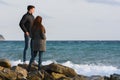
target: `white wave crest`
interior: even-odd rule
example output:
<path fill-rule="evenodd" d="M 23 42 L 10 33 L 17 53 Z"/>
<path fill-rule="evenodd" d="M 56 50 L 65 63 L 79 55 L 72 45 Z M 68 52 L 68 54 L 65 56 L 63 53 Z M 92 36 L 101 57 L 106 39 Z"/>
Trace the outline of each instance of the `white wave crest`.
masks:
<path fill-rule="evenodd" d="M 120 69 L 118 69 L 118 68 L 113 66 L 99 65 L 95 65 L 91 64 L 93 65 L 83 64 L 75 64 L 69 61 L 68 61 L 64 63 L 61 63 L 62 65 L 72 68 L 79 74 L 87 76 L 97 75 L 106 76 L 110 76 L 110 75 L 115 73 L 120 74 Z M 42 65 L 47 65 L 54 62 L 54 63 L 58 63 L 57 62 L 52 60 L 47 60 L 49 61 L 44 61 L 43 60 Z M 16 61 L 11 61 L 12 66 L 16 66 L 16 65 L 24 63 L 20 60 Z M 30 61 L 25 62 L 28 64 L 29 62 Z"/>

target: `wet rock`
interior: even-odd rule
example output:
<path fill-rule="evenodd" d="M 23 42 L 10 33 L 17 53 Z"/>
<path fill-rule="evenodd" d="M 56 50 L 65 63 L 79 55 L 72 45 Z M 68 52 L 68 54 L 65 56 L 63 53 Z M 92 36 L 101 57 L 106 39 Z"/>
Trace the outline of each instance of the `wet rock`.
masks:
<path fill-rule="evenodd" d="M 15 67 L 10 68 L 17 73 L 17 79 L 22 80 L 22 79 L 26 79 L 27 75 L 27 73 L 28 73 L 26 69 L 22 69 L 24 68 L 17 66 L 13 66 Z"/>
<path fill-rule="evenodd" d="M 16 72 L 7 68 L 3 69 L 5 70 L 0 71 L 0 78 L 3 80 L 16 80 L 17 79 L 17 75 Z"/>
<path fill-rule="evenodd" d="M 11 64 L 10 64 L 9 60 L 4 59 L 0 59 L 0 80 L 120 80 L 120 75 L 118 74 L 114 74 L 109 77 L 107 77 L 99 76 L 99 75 L 87 77 L 88 76 L 79 75 L 71 68 L 58 64 L 53 63 L 45 66 L 42 66 L 42 68 L 39 72 L 38 70 L 38 66 L 33 64 L 32 65 L 30 72 L 27 72 L 28 66 L 28 64 L 18 64 L 18 66 L 15 66 L 11 68 Z"/>
<path fill-rule="evenodd" d="M 27 79 L 30 80 L 43 80 L 44 78 L 44 74 L 39 71 L 36 71 L 28 73 Z M 47 79 L 46 78 L 46 80 L 47 80 Z"/>
<path fill-rule="evenodd" d="M 0 66 L 7 68 L 11 68 L 11 64 L 9 60 L 5 59 L 0 59 Z"/>
<path fill-rule="evenodd" d="M 63 74 L 68 77 L 73 77 L 77 76 L 77 73 L 71 68 L 64 66 L 63 66 L 59 64 L 55 64 L 53 63 L 49 65 L 44 67 L 45 70 L 49 72 L 49 73 L 54 72 L 58 73 Z"/>
<path fill-rule="evenodd" d="M 27 70 L 28 66 L 28 64 L 18 64 L 19 67 L 23 67 L 22 68 Z"/>

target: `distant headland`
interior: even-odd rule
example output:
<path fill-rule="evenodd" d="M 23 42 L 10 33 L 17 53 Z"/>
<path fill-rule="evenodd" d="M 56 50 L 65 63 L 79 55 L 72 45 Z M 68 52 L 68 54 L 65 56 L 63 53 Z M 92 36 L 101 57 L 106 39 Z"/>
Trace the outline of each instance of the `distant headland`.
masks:
<path fill-rule="evenodd" d="M 4 41 L 5 39 L 0 33 L 0 41 Z"/>

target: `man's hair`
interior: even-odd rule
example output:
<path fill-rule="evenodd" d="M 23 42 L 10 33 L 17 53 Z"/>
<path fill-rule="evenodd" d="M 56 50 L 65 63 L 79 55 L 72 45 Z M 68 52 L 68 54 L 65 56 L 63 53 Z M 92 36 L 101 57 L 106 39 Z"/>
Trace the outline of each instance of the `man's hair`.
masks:
<path fill-rule="evenodd" d="M 32 5 L 28 5 L 27 10 L 30 11 L 28 10 L 32 9 L 36 7 Z"/>

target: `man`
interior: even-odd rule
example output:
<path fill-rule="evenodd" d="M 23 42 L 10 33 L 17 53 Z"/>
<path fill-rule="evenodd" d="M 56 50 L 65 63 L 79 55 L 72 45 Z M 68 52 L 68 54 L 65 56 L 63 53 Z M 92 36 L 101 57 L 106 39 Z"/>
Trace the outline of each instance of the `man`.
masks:
<path fill-rule="evenodd" d="M 28 12 L 24 15 L 23 16 L 19 24 L 21 28 L 24 33 L 25 43 L 25 45 L 23 53 L 23 62 L 26 63 L 26 53 L 29 45 L 30 37 L 30 29 L 32 26 L 34 19 L 33 12 L 34 14 L 35 8 L 33 5 L 29 5 L 27 8 Z M 31 57 L 32 55 L 32 45 L 31 47 Z"/>

